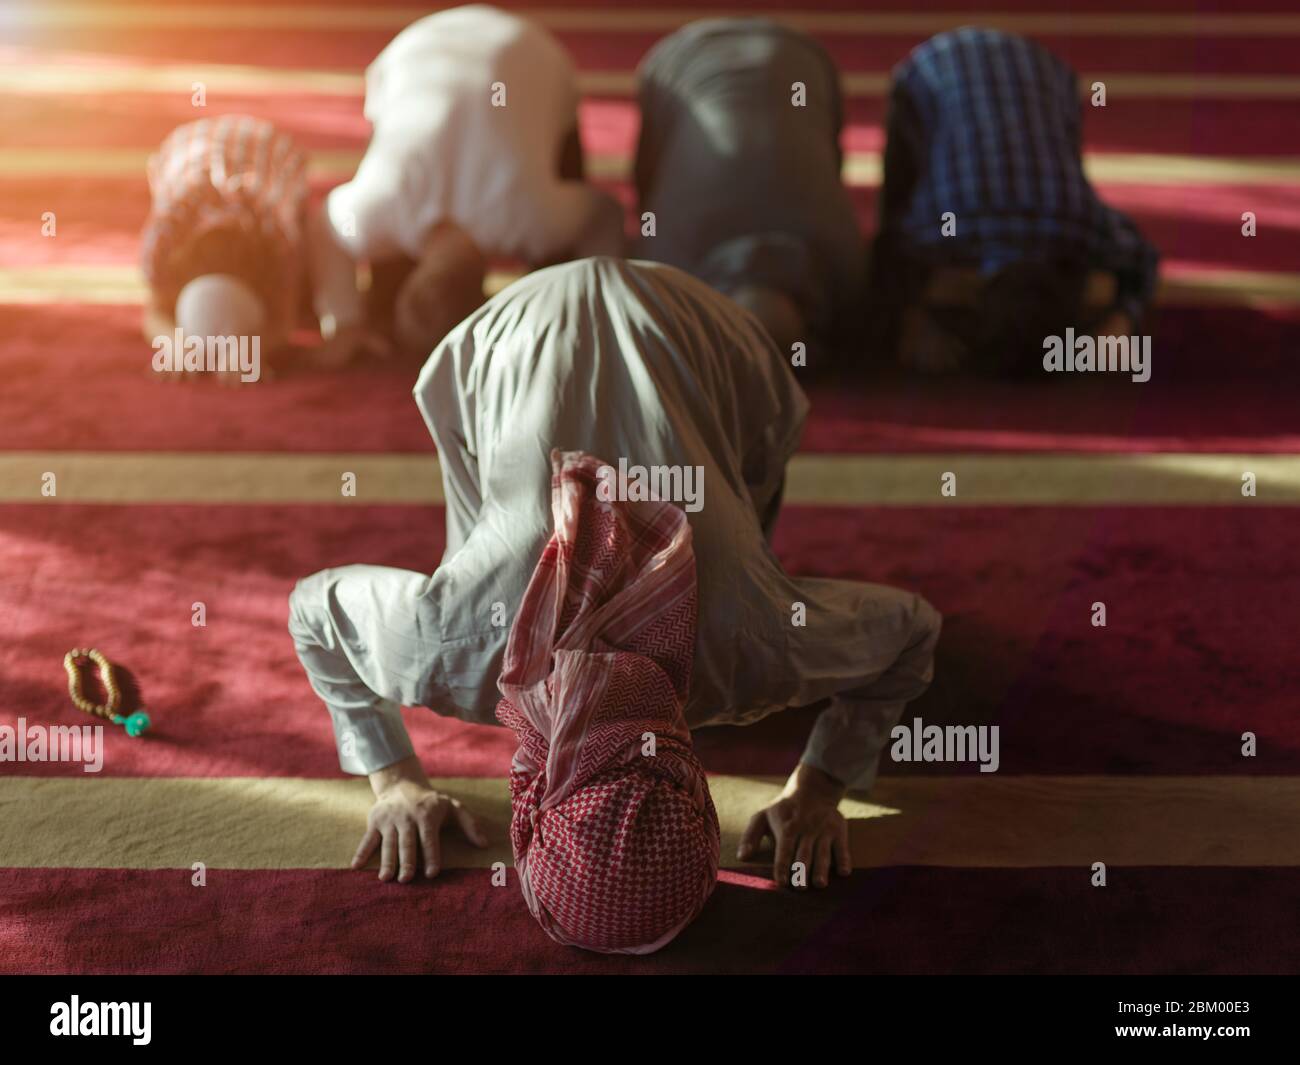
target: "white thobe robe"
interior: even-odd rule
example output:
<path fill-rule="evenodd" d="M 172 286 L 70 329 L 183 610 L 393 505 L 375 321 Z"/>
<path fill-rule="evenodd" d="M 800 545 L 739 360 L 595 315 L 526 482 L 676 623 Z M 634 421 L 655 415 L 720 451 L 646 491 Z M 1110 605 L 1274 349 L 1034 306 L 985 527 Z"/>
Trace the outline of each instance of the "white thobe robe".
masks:
<path fill-rule="evenodd" d="M 327 215 L 334 239 L 356 259 L 381 259 L 401 253 L 419 260 L 429 231 L 439 222 L 453 221 L 469 234 L 484 254 L 539 264 L 573 254 L 619 253 L 622 240 L 622 211 L 615 200 L 585 183 L 559 178 L 561 144 L 577 129 L 579 92 L 574 67 L 565 49 L 543 28 L 530 20 L 481 4 L 441 11 L 410 24 L 389 43 L 366 71 L 365 116 L 373 125 L 373 136 L 354 178 L 329 193 Z"/>
<path fill-rule="evenodd" d="M 412 753 L 398 706 L 422 706 L 469 721 L 493 724 L 499 671 L 512 617 L 552 529 L 550 450 L 585 450 L 613 465 L 698 467 L 703 477 L 702 507 L 686 514 L 692 527 L 700 599 L 696 647 L 686 718 L 690 726 L 751 723 L 774 711 L 831 699 L 811 735 L 803 760 L 860 789 L 871 784 L 879 755 L 906 702 L 923 692 L 930 680 L 940 615 L 916 594 L 862 582 L 788 577 L 769 548 L 763 522 L 778 506 L 787 462 L 797 446 L 808 405 L 795 377 L 756 319 L 706 285 L 671 266 L 597 257 L 535 272 L 494 297 L 447 336 L 423 367 L 414 394 L 437 445 L 446 502 L 447 549 L 432 575 L 368 565 L 329 570 L 300 581 L 292 597 L 290 629 L 310 681 L 332 714 L 344 770 L 367 773 Z"/>

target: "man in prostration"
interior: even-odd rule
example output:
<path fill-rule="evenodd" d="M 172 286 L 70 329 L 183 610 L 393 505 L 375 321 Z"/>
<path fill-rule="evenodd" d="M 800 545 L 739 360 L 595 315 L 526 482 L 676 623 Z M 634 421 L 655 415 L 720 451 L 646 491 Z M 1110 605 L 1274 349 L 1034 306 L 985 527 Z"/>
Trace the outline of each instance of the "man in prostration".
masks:
<path fill-rule="evenodd" d="M 927 373 L 971 369 L 992 375 L 1025 376 L 1039 370 L 1046 339 L 1072 328 L 1097 336 L 1125 336 L 1141 331 L 1156 290 L 1158 254 L 1127 216 L 1103 202 L 1084 173 L 1081 148 L 1082 111 L 1075 71 L 1036 42 L 1017 35 L 978 27 L 964 27 L 937 35 L 917 47 L 893 72 L 877 234 L 873 246 L 867 320 L 879 346 L 908 367 Z"/>
<path fill-rule="evenodd" d="M 491 259 L 519 260 L 530 268 L 586 255 L 623 253 L 623 214 L 616 200 L 583 180 L 583 153 L 578 126 L 579 89 L 573 63 L 562 45 L 538 23 L 488 5 L 477 4 L 436 12 L 405 27 L 366 70 L 365 114 L 374 131 L 353 179 L 332 190 L 310 227 L 316 275 L 315 303 L 326 343 L 318 360 L 335 366 L 377 349 L 377 332 L 390 326 L 400 346 L 424 357 L 449 330 L 482 302 L 485 273 Z M 389 301 L 364 298 L 357 285 L 358 266 L 369 266 L 376 291 L 388 293 Z"/>
<path fill-rule="evenodd" d="M 509 656 L 538 654 L 543 665 L 563 667 L 552 635 L 570 636 L 561 626 L 520 634 L 521 603 L 554 537 L 582 540 L 583 514 L 554 509 L 552 450 L 583 452 L 600 460 L 607 510 L 634 496 L 607 474 L 640 466 L 691 471 L 698 494 L 680 510 L 689 526 L 697 604 L 688 681 L 680 692 L 682 731 L 669 709 L 659 714 L 682 754 L 682 794 L 700 781 L 689 759 L 689 728 L 752 723 L 774 712 L 828 700 L 780 797 L 752 815 L 738 857 L 750 858 L 770 835 L 775 845 L 773 876 L 788 884 L 793 863 L 803 862 L 812 886 L 851 870 L 846 823 L 837 808 L 846 790 L 870 788 L 892 725 L 931 679 L 941 616 L 917 594 L 863 582 L 787 576 L 767 542 L 808 406 L 784 357 L 754 317 L 695 278 L 669 266 L 601 257 L 552 267 L 517 281 L 457 326 L 434 351 L 419 377 L 414 394 L 438 449 L 446 508 L 446 552 L 432 574 L 361 564 L 323 571 L 300 581 L 291 596 L 290 629 L 309 681 L 331 713 L 343 770 L 369 776 L 376 798 L 354 865 L 381 851 L 379 879 L 411 881 L 421 865 L 430 877 L 440 870 L 438 832 L 449 818 L 477 845 L 486 844 L 481 828 L 456 799 L 431 787 L 402 722 L 400 706 L 420 706 L 473 723 L 519 725 L 507 706 L 516 676 L 502 675 Z M 551 914 L 611 886 L 591 880 L 625 875 L 605 862 L 573 860 L 574 876 L 549 886 L 562 897 L 538 905 Z M 644 947 L 630 940 L 667 933 L 685 914 L 676 910 L 653 928 L 637 923 L 620 948 Z M 612 832 L 621 821 L 597 795 L 591 813 Z M 610 752 L 581 729 L 567 733 L 580 760 L 584 743 Z M 518 865 L 522 826 L 533 819 L 516 801 L 514 839 Z M 530 738 L 520 728 L 516 773 L 529 763 Z M 622 647 L 616 619 L 600 638 L 600 646 Z M 566 731 L 562 700 L 549 719 L 555 734 Z M 565 941 L 589 945 L 561 921 Z M 638 832 L 656 832 L 652 819 L 634 822 Z M 623 772 L 641 756 L 625 749 Z M 532 765 L 548 764 L 534 742 Z M 514 627 L 500 625 L 501 604 Z"/>
<path fill-rule="evenodd" d="M 640 212 L 653 214 L 653 232 L 642 231 L 638 255 L 686 269 L 755 313 L 789 360 L 795 343 L 804 342 L 816 361 L 827 361 L 828 350 L 844 342 L 861 309 L 864 247 L 851 200 L 841 179 L 843 106 L 838 70 L 824 49 L 807 35 L 764 18 L 719 18 L 692 22 L 658 43 L 639 66 L 638 93 L 642 120 L 635 167 Z"/>

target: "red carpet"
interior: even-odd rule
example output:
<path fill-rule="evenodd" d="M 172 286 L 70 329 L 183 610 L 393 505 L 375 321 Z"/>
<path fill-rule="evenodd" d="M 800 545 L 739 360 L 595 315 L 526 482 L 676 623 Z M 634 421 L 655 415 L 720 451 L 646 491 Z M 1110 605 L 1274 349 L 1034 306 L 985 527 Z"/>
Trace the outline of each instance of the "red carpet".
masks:
<path fill-rule="evenodd" d="M 1294 141 L 1276 135 L 1296 123 L 1291 100 L 1221 99 L 1139 99 L 1126 102 L 1124 108 L 1085 116 L 1088 151 L 1187 154 L 1212 158 L 1235 155 L 1264 158 L 1295 155 Z M 90 148 L 97 146 L 152 148 L 176 125 L 193 118 L 188 96 L 171 99 L 124 91 L 92 104 L 73 96 L 40 96 L 5 100 L 5 112 L 25 147 Z M 357 96 L 319 97 L 285 93 L 266 98 L 247 93 L 231 92 L 222 95 L 222 111 L 256 114 L 279 121 L 312 149 L 360 150 L 368 133 Z M 629 100 L 595 97 L 582 106 L 584 143 L 588 152 L 630 151 L 638 122 Z M 884 99 L 853 98 L 846 102 L 845 150 L 870 151 L 883 149 Z"/>
<path fill-rule="evenodd" d="M 319 30 L 313 33 L 313 48 L 307 56 L 293 35 L 269 35 L 254 29 L 225 28 L 199 35 L 176 29 L 109 29 L 98 27 L 29 33 L 14 44 L 63 53 L 83 64 L 129 60 L 138 66 L 185 62 L 341 70 L 363 67 L 380 51 L 391 35 L 386 29 Z M 1251 74 L 1290 73 L 1293 61 L 1285 39 L 1263 35 L 1237 37 L 1240 48 L 1209 51 L 1195 37 L 1169 37 L 1154 51 L 1146 38 L 1042 33 L 1035 37 L 1082 73 L 1140 71 L 1146 73 Z M 582 70 L 631 70 L 662 34 L 652 30 L 629 30 L 614 37 L 600 31 L 561 28 L 555 32 Z M 858 32 L 826 34 L 825 47 L 843 70 L 886 73 L 906 52 L 926 39 L 926 33 L 887 35 Z M 956 10 L 956 5 L 943 5 L 942 11 Z"/>
<path fill-rule="evenodd" d="M 1218 183 L 1195 185 L 1101 183 L 1108 201 L 1129 213 L 1162 251 L 1168 277 L 1182 278 L 1197 270 L 1221 269 L 1295 271 L 1300 264 L 1294 250 L 1300 227 L 1300 207 L 1289 189 Z M 135 265 L 136 238 L 148 211 L 148 195 L 135 178 L 85 178 L 64 183 L 58 193 L 51 193 L 47 177 L 29 177 L 4 181 L 9 200 L 0 216 L 0 246 L 11 249 L 15 260 L 37 265 L 112 263 Z M 868 230 L 874 225 L 877 189 L 857 188 L 851 191 L 861 225 Z M 46 210 L 54 210 L 59 220 L 60 240 L 44 239 L 29 221 Z M 1250 210 L 1259 216 L 1260 233 L 1251 240 L 1240 236 L 1241 215 Z M 630 206 L 634 195 L 629 185 L 605 183 Z M 321 195 L 334 181 L 317 181 L 314 186 Z M 1178 210 L 1170 212 L 1170 202 L 1177 201 Z M 112 224 L 106 224 L 105 213 L 112 214 Z"/>
<path fill-rule="evenodd" d="M 1039 451 L 1094 452 L 1293 452 L 1300 443 L 1300 426 L 1292 396 L 1300 378 L 1294 345 L 1300 314 L 1277 316 L 1238 309 L 1183 308 L 1161 313 L 1153 379 L 1139 386 L 1115 379 L 1036 382 L 921 381 L 847 371 L 843 381 L 824 375 L 804 379 L 815 411 L 805 430 L 803 450 L 814 452 Z M 432 445 L 410 394 L 419 368 L 415 362 L 355 369 L 340 378 L 296 371 L 289 355 L 276 380 L 238 388 L 159 381 L 149 368 L 150 350 L 139 340 L 137 308 L 76 306 L 0 307 L 12 330 L 0 351 L 0 361 L 9 377 L 0 393 L 0 450 L 96 450 L 432 452 Z M 93 352 L 91 365 L 73 352 Z"/>
<path fill-rule="evenodd" d="M 1298 545 L 1294 512 L 1287 508 L 1010 508 L 827 510 L 799 507 L 783 513 L 775 544 L 790 572 L 866 579 L 917 589 L 946 614 L 936 684 L 913 709 L 929 723 L 1001 724 L 1003 773 L 1270 774 L 1300 771 L 1294 700 L 1300 681 L 1292 630 L 1300 580 L 1291 561 Z M 11 722 L 20 708 L 30 718 L 72 725 L 81 722 L 62 688 L 61 658 L 74 645 L 94 645 L 135 672 L 158 727 L 145 743 L 112 731 L 105 775 L 332 776 L 339 772 L 326 715 L 306 685 L 286 631 L 287 596 L 298 576 L 357 560 L 429 570 L 441 551 L 441 513 L 433 508 L 135 506 L 112 509 L 65 504 L 0 510 L 0 543 L 16 579 L 3 592 L 6 640 L 0 651 L 0 720 Z M 464 726 L 418 710 L 408 715 L 419 750 L 437 776 L 503 776 L 513 747 L 503 729 Z M 753 728 L 699 732 L 705 766 L 714 772 L 781 774 L 801 752 L 811 715 L 779 716 Z M 23 767 L 32 776 L 81 774 L 79 765 L 40 762 Z M 1243 761 L 1238 737 L 1247 728 L 1260 735 L 1260 757 Z M 1093 601 L 1108 603 L 1108 627 L 1096 630 L 1088 623 Z M 206 603 L 207 628 L 190 626 L 194 601 Z M 927 765 L 886 767 L 885 772 L 958 769 Z"/>
<path fill-rule="evenodd" d="M 1216 857 L 1212 838 L 1196 866 L 1115 865 L 1107 889 L 1091 888 L 1086 867 L 964 868 L 886 864 L 799 899 L 742 873 L 727 872 L 703 918 L 666 951 L 648 958 L 603 958 L 555 946 L 534 928 L 515 884 L 491 889 L 486 870 L 449 869 L 436 884 L 401 888 L 337 870 L 209 868 L 207 888 L 191 887 L 189 870 L 0 868 L 0 972 L 1163 973 L 1295 972 L 1300 959 L 1290 928 L 1300 883 L 1296 865 L 1234 867 Z M 1297 453 L 1300 301 L 1253 291 L 1299 273 L 1300 192 L 1285 176 L 1300 157 L 1294 87 L 1241 91 L 1245 79 L 1300 77 L 1295 32 L 1186 30 L 1177 19 L 1294 14 L 1294 0 L 1098 0 L 1084 12 L 1054 0 L 819 0 L 813 9 L 760 0 L 744 7 L 823 19 L 815 31 L 851 79 L 844 144 L 854 167 L 882 149 L 885 100 L 873 83 L 929 32 L 917 20 L 929 14 L 1056 16 L 1036 37 L 1086 74 L 1112 78 L 1107 107 L 1086 110 L 1083 136 L 1104 196 L 1131 214 L 1161 249 L 1166 280 L 1183 284 L 1157 315 L 1152 382 L 1076 379 L 1046 384 L 914 381 L 852 363 L 803 378 L 814 406 L 803 450 L 824 453 Z M 1193 794 L 1199 779 L 1300 773 L 1294 605 L 1300 601 L 1296 510 L 1257 502 L 1217 506 L 787 507 L 775 549 L 793 573 L 886 581 L 922 591 L 946 616 L 934 687 L 909 712 L 932 724 L 999 725 L 1002 775 L 1173 777 Z M 357 559 L 428 570 L 442 551 L 441 512 L 431 507 L 0 504 L 0 722 L 86 723 L 68 703 L 59 661 L 72 645 L 94 644 L 127 666 L 157 725 L 145 741 L 109 729 L 104 777 L 339 777 L 326 715 L 306 686 L 285 629 L 287 593 L 300 575 Z M 176 91 L 7 91 L 0 102 L 0 452 L 54 451 L 307 452 L 431 453 L 410 393 L 418 366 L 398 363 L 325 377 L 300 371 L 293 352 L 255 389 L 158 383 L 122 293 L 97 306 L 93 270 L 128 283 L 148 199 L 134 161 L 194 113 L 183 76 Z M 0 60 L 11 73 L 35 64 L 128 69 L 215 64 L 274 71 L 360 72 L 397 27 L 263 29 L 165 24 L 190 12 L 224 20 L 273 10 L 259 0 L 206 3 L 167 4 L 161 25 L 112 23 L 123 3 L 97 5 L 58 25 L 58 3 L 0 8 Z M 278 120 L 314 152 L 359 153 L 367 135 L 359 94 L 286 88 L 264 95 L 236 85 L 211 94 L 208 114 L 245 110 Z M 697 8 L 684 0 L 646 7 L 581 0 L 563 9 L 634 21 L 556 29 L 584 74 L 627 74 L 663 30 L 645 18 Z M 698 750 L 713 774 L 782 774 L 799 752 L 814 711 L 799 711 L 743 729 L 701 730 Z M 417 751 L 437 776 L 502 777 L 512 748 L 507 732 L 408 713 Z M 604 175 L 626 171 L 638 128 L 632 99 L 605 85 L 581 108 L 586 151 Z M 85 271 L 44 302 L 11 294 L 58 273 Z M 1237 282 L 1225 307 L 1184 285 L 1209 274 Z M 884 764 L 885 775 L 969 774 L 970 766 Z M 1170 19 L 1154 33 L 1097 26 L 1104 17 Z M 25 763 L 22 776 L 83 778 L 80 765 Z M 862 182 L 851 191 L 865 230 L 872 228 L 877 190 Z M 313 0 L 312 9 L 383 13 L 347 0 Z M 1258 735 L 1258 757 L 1240 757 L 1242 732 Z M 1088 624 L 1094 601 L 1108 604 L 1107 628 Z M 1241 212 L 1258 214 L 1258 237 L 1241 236 Z M 191 603 L 207 604 L 207 628 L 190 626 Z M 57 214 L 57 238 L 40 236 L 41 214 Z M 608 185 L 632 206 L 627 182 Z M 509 6 L 557 10 L 543 0 Z"/>
<path fill-rule="evenodd" d="M 1300 961 L 1295 939 L 1276 933 L 1292 923 L 1300 876 L 1295 869 L 1131 868 L 1113 872 L 1109 888 L 1090 888 L 1085 869 L 983 870 L 901 867 L 857 872 L 824 891 L 794 898 L 746 875 L 726 872 L 700 919 L 662 952 L 646 957 L 603 957 L 556 945 L 538 932 L 512 883 L 493 889 L 486 870 L 448 872 L 431 885 L 380 885 L 369 874 L 327 871 L 212 871 L 205 888 L 191 887 L 188 871 L 48 870 L 38 880 L 27 871 L 0 870 L 0 973 L 527 973 L 610 974 L 787 972 L 804 974 L 1019 973 L 1176 974 L 1295 973 Z"/>

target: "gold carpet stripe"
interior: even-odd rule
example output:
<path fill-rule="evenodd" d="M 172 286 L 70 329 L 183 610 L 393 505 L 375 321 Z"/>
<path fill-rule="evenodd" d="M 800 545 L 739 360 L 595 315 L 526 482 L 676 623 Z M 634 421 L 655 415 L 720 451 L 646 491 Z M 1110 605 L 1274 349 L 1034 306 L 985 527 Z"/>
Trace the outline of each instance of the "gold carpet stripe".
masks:
<path fill-rule="evenodd" d="M 1085 878 L 1094 861 L 1109 866 L 1300 866 L 1300 777 L 1102 777 L 973 775 L 960 777 L 882 777 L 869 802 L 849 799 L 841 809 L 851 820 L 851 847 L 856 868 L 914 865 L 978 868 L 1076 867 Z M 346 868 L 364 830 L 371 794 L 365 780 L 270 778 L 38 778 L 7 775 L 0 780 L 0 863 L 19 868 L 73 867 L 189 870 L 196 861 L 211 869 Z M 507 833 L 510 811 L 505 779 L 444 779 L 434 784 L 459 798 L 484 821 L 492 845 L 479 851 L 446 832 L 443 867 L 475 869 L 511 861 Z M 748 818 L 779 791 L 779 779 L 720 776 L 709 780 L 723 832 L 722 865 L 737 869 L 736 846 Z"/>
<path fill-rule="evenodd" d="M 0 147 L 0 178 L 16 179 L 35 178 L 90 179 L 129 178 L 143 183 L 148 158 L 154 149 L 106 146 L 90 148 L 42 147 Z M 313 179 L 341 181 L 351 179 L 364 154 L 358 150 L 314 149 L 309 152 L 309 174 Z M 1263 173 L 1267 174 L 1271 160 L 1260 160 Z M 630 174 L 630 163 L 619 160 L 622 170 Z M 1300 160 L 1296 160 L 1296 171 L 1300 175 Z"/>
<path fill-rule="evenodd" d="M 1300 275 L 1276 272 L 1217 270 L 1161 279 L 1156 302 L 1163 305 L 1192 306 L 1228 306 L 1258 308 L 1300 306 Z"/>
<path fill-rule="evenodd" d="M 1227 184 L 1300 186 L 1300 157 L 1205 157 L 1135 153 L 1086 154 L 1084 164 L 1090 180 L 1101 183 L 1180 185 Z M 150 148 L 100 148 L 0 148 L 0 179 L 63 178 L 96 179 L 123 178 L 142 183 Z M 360 151 L 323 150 L 310 152 L 309 173 L 316 180 L 342 182 L 352 177 L 363 156 Z M 847 152 L 843 172 L 845 183 L 853 187 L 876 187 L 881 179 L 881 155 L 876 151 Z M 587 157 L 587 173 L 596 180 L 615 182 L 631 181 L 631 156 L 617 153 L 596 153 Z"/>
<path fill-rule="evenodd" d="M 143 277 L 136 265 L 124 264 L 67 264 L 45 265 L 23 268 L 0 268 L 0 304 L 54 304 L 143 305 L 147 290 Z M 489 295 L 499 292 L 521 276 L 518 272 L 490 271 L 485 281 L 485 288 Z"/>
<path fill-rule="evenodd" d="M 171 64 L 74 65 L 69 63 L 12 61 L 0 68 L 0 92 L 19 96 L 130 93 L 173 93 L 189 99 L 196 83 L 202 83 L 210 103 L 227 94 L 255 95 L 306 94 L 321 96 L 361 96 L 365 89 L 362 70 L 328 70 L 197 63 Z"/>
<path fill-rule="evenodd" d="M 1294 506 L 1300 504 L 1300 457 L 1283 454 L 895 454 L 887 455 L 799 454 L 789 466 L 785 499 L 788 504 L 839 506 L 1083 506 L 1106 505 L 1163 506 Z M 245 504 L 432 505 L 442 502 L 440 475 L 435 457 L 410 454 L 166 453 L 0 452 L 0 502 L 39 504 Z M 1242 497 L 1242 474 L 1255 474 L 1258 495 Z M 943 474 L 956 474 L 956 497 L 940 494 Z M 56 496 L 41 495 L 46 473 L 55 474 Z M 344 474 L 355 474 L 356 496 L 343 496 Z"/>
<path fill-rule="evenodd" d="M 1300 186 L 1300 157 L 1208 157 L 1177 154 L 1121 153 L 1087 153 L 1084 157 L 1084 168 L 1090 180 L 1100 184 L 1168 185 L 1245 184 Z M 842 173 L 845 183 L 852 187 L 877 187 L 882 173 L 880 152 L 847 152 Z M 609 179 L 618 180 L 622 174 L 611 174 Z M 606 177 L 597 170 L 592 176 Z M 0 169 L 5 158 L 0 154 Z"/>
<path fill-rule="evenodd" d="M 359 69 L 336 70 L 221 64 L 78 65 L 66 62 L 40 62 L 19 59 L 0 67 L 0 92 L 21 96 L 129 93 L 170 93 L 189 98 L 196 82 L 203 85 L 210 103 L 225 95 L 274 95 L 361 96 L 364 90 L 363 74 Z M 1300 97 L 1300 77 L 1281 75 L 1218 75 L 1105 73 L 1091 72 L 1080 77 L 1080 90 L 1088 93 L 1093 82 L 1105 82 L 1110 103 L 1124 99 L 1292 99 Z M 580 71 L 577 86 L 585 95 L 625 97 L 634 95 L 636 72 L 628 70 Z M 851 98 L 884 98 L 891 76 L 884 71 L 847 73 L 842 76 L 843 91 Z"/>
<path fill-rule="evenodd" d="M 90 304 L 107 305 L 142 305 L 147 292 L 137 266 L 119 262 L 115 264 L 59 264 L 24 267 L 0 267 L 0 305 Z M 1188 274 L 1161 279 L 1156 302 L 1163 306 L 1225 306 L 1279 308 L 1300 306 L 1300 273 L 1233 270 L 1201 270 Z M 518 272 L 491 271 L 485 286 L 491 296 L 519 278 Z M 33 223 L 33 233 L 38 232 L 37 223 Z"/>
<path fill-rule="evenodd" d="M 1155 454 L 1025 455 L 800 455 L 791 463 L 785 500 L 793 504 L 859 506 L 866 505 L 934 506 L 955 505 L 1229 505 L 1267 502 L 1288 505 L 1300 504 L 1300 458 L 1291 455 Z M 1242 473 L 1255 473 L 1258 495 L 1252 499 L 1241 496 Z M 956 497 L 945 498 L 939 494 L 943 476 L 949 472 L 956 474 Z"/>
<path fill-rule="evenodd" d="M 926 13 L 884 13 L 781 9 L 762 14 L 809 31 L 832 34 L 927 35 L 963 25 L 976 24 L 1020 33 L 1059 36 L 1206 36 L 1204 37 L 1300 35 L 1300 17 L 1290 14 L 1170 14 L 1155 12 L 1117 13 L 973 13 L 965 11 Z M 273 4 L 256 5 L 56 3 L 40 2 L 0 10 L 0 27 L 192 29 L 396 30 L 443 6 L 387 5 L 320 6 Z M 735 8 L 614 8 L 590 6 L 531 9 L 525 13 L 555 31 L 667 32 L 696 19 L 736 15 Z"/>

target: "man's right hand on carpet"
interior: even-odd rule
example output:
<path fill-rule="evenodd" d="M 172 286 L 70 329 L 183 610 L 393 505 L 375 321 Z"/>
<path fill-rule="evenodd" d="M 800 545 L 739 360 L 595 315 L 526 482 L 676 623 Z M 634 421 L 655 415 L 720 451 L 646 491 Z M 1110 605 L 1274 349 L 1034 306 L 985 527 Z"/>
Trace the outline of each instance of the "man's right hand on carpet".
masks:
<path fill-rule="evenodd" d="M 477 821 L 459 801 L 434 789 L 430 784 L 417 758 L 412 756 L 369 775 L 376 798 L 369 815 L 367 830 L 352 861 L 352 868 L 361 869 L 378 848 L 380 852 L 379 880 L 407 883 L 414 879 L 421 855 L 426 876 L 433 879 L 440 870 L 440 831 L 448 818 L 452 818 L 464 836 L 476 847 L 487 847 L 488 840 Z"/>

